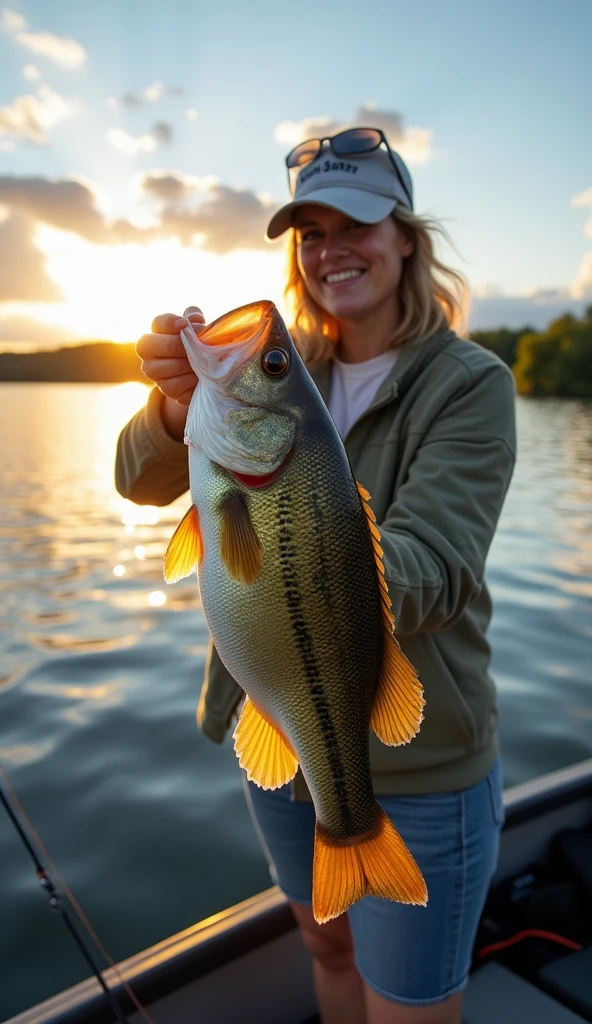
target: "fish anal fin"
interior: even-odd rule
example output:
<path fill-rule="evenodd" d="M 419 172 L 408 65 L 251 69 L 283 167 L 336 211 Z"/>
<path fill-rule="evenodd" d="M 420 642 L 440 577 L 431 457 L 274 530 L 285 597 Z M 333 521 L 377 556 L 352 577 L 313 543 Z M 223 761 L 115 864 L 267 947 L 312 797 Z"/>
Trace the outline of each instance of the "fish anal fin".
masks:
<path fill-rule="evenodd" d="M 235 750 L 239 759 L 239 764 L 246 772 L 248 779 L 264 789 L 276 789 L 286 784 L 293 779 L 296 774 L 299 762 L 291 745 L 281 730 L 265 715 L 256 706 L 247 695 L 233 734 Z"/>
<path fill-rule="evenodd" d="M 390 630 L 385 628 L 384 636 L 382 668 L 371 714 L 370 727 L 384 744 L 394 746 L 407 743 L 416 735 L 423 719 L 423 710 L 425 703 L 422 686 L 415 670 L 404 654 Z"/>
<path fill-rule="evenodd" d="M 233 492 L 223 498 L 220 507 L 222 522 L 220 534 L 220 555 L 229 574 L 232 578 L 245 585 L 253 584 L 259 576 L 262 560 L 262 549 L 251 520 L 247 504 L 241 492 Z"/>
<path fill-rule="evenodd" d="M 426 905 L 428 896 L 424 879 L 412 855 L 384 811 L 377 804 L 377 823 L 371 832 L 344 842 L 334 842 L 318 822 L 316 826 L 313 869 L 313 913 L 317 923 L 322 924 L 342 914 L 356 901 L 369 894 L 407 904 Z"/>
<path fill-rule="evenodd" d="M 173 534 L 166 551 L 164 561 L 164 576 L 167 583 L 174 583 L 189 575 L 203 557 L 203 542 L 201 534 L 198 511 L 196 505 L 192 504 Z"/>

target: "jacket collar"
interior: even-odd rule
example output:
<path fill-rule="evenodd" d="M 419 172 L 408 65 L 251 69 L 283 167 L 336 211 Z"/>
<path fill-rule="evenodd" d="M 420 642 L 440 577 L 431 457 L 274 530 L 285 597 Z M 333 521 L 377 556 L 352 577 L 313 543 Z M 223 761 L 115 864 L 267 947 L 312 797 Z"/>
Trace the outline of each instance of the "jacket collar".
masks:
<path fill-rule="evenodd" d="M 440 329 L 431 337 L 420 343 L 405 342 L 401 347 L 396 363 L 380 386 L 366 413 L 380 408 L 404 394 L 426 366 L 456 335 L 448 327 Z M 307 367 L 323 399 L 328 403 L 333 369 L 332 360 L 327 360 Z"/>

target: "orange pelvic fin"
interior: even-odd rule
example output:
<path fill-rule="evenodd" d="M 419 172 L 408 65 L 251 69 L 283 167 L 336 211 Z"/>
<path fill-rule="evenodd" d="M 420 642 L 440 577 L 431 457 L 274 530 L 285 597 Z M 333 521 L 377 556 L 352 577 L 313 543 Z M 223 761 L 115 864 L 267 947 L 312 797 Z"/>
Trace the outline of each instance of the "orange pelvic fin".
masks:
<path fill-rule="evenodd" d="M 322 924 L 342 914 L 356 901 L 369 894 L 407 904 L 426 905 L 428 896 L 424 879 L 412 855 L 383 810 L 380 808 L 375 830 L 347 843 L 334 843 L 317 821 L 316 825 L 313 871 L 313 913 L 317 923 Z"/>
<path fill-rule="evenodd" d="M 296 774 L 299 762 L 293 749 L 281 730 L 257 708 L 251 699 L 247 696 L 233 735 L 235 741 L 234 748 L 239 759 L 239 764 L 246 772 L 248 779 L 264 789 L 276 789 L 288 783 Z"/>
<path fill-rule="evenodd" d="M 203 554 L 203 545 L 197 508 L 193 503 L 177 527 L 168 545 L 164 561 L 164 576 L 167 583 L 174 583 L 190 574 L 196 565 L 201 561 Z"/>
<path fill-rule="evenodd" d="M 356 483 L 367 519 L 372 541 L 378 581 L 384 627 L 384 650 L 382 667 L 370 721 L 371 728 L 383 743 L 390 746 L 406 744 L 418 733 L 423 717 L 424 699 L 423 690 L 416 671 L 405 656 L 393 635 L 394 623 L 383 561 L 383 552 L 380 542 L 380 533 L 375 524 L 375 516 L 369 504 L 370 494 L 360 484 Z"/>
<path fill-rule="evenodd" d="M 244 585 L 249 585 L 256 581 L 259 575 L 262 562 L 262 551 L 260 543 L 252 523 L 246 501 L 240 492 L 227 494 L 221 503 L 222 525 L 220 535 L 220 552 L 222 560 L 230 576 Z"/>

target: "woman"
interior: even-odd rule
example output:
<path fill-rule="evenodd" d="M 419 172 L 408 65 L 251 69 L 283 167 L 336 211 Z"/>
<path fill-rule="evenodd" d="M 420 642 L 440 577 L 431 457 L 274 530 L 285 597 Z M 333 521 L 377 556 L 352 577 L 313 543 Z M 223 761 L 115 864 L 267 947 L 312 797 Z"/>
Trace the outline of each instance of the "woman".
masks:
<path fill-rule="evenodd" d="M 293 335 L 343 437 L 355 477 L 369 490 L 381 532 L 387 578 L 399 642 L 424 683 L 426 715 L 418 736 L 406 747 L 386 748 L 370 737 L 374 790 L 422 869 L 429 895 L 427 909 L 366 897 L 341 917 L 321 926 L 311 916 L 311 880 L 314 814 L 302 777 L 274 793 L 247 786 L 251 810 L 276 880 L 290 900 L 313 961 L 319 1007 L 324 1024 L 458 1024 L 477 925 L 496 860 L 503 807 L 497 743 L 495 693 L 488 671 L 490 651 L 485 635 L 492 609 L 484 580 L 484 565 L 513 469 L 515 454 L 513 379 L 498 358 L 457 336 L 451 328 L 462 319 L 463 279 L 436 259 L 433 244 L 435 225 L 413 213 L 412 181 L 405 165 L 377 129 L 356 129 L 299 145 L 287 158 L 294 196 L 269 222 L 270 239 L 290 231 L 287 294 L 294 311 Z M 160 315 L 137 345 L 144 373 L 157 384 L 145 407 L 122 431 L 117 455 L 117 484 L 121 493 L 139 503 L 167 504 L 188 488 L 187 456 L 182 441 L 187 408 L 196 383 L 178 334 L 186 319 Z M 212 647 L 198 717 L 205 734 L 220 743 L 242 694 Z M 185 312 L 198 331 L 205 318 L 195 306 Z"/>

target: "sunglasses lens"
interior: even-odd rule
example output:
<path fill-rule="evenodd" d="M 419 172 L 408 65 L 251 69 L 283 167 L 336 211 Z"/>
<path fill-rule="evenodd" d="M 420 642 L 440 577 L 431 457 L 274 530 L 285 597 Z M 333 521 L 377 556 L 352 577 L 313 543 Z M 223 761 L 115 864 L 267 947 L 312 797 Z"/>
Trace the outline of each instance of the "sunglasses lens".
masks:
<path fill-rule="evenodd" d="M 289 168 L 298 168 L 307 164 L 314 160 L 320 151 L 322 143 L 318 140 L 310 140 L 301 144 L 291 151 L 287 158 L 287 164 Z"/>
<path fill-rule="evenodd" d="M 382 140 L 382 136 L 378 130 L 361 128 L 359 129 L 349 129 L 333 137 L 331 141 L 331 145 L 334 152 L 339 155 L 348 155 L 352 156 L 358 153 L 371 152 L 379 146 Z"/>

